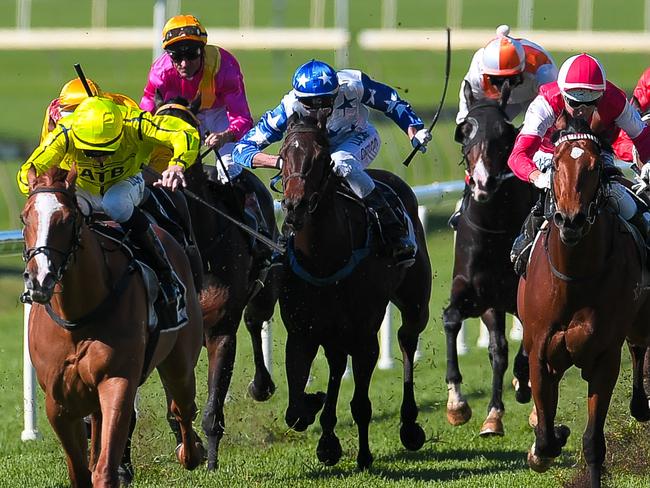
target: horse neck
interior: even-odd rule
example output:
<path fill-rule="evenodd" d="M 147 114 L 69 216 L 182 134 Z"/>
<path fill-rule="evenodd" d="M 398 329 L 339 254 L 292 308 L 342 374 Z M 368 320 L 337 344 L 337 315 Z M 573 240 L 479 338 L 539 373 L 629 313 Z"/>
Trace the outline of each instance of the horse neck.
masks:
<path fill-rule="evenodd" d="M 87 226 L 83 225 L 80 236 L 80 245 L 71 259 L 60 283 L 57 287 L 59 292 L 54 294 L 51 301 L 52 306 L 56 313 L 65 319 L 82 317 L 100 303 L 109 294 L 109 273 L 98 238 Z M 115 274 L 111 279 L 116 280 L 119 276 Z"/>
<path fill-rule="evenodd" d="M 533 203 L 532 191 L 529 184 L 522 181 L 515 177 L 504 181 L 488 202 L 478 202 L 470 195 L 467 213 L 472 222 L 487 229 L 500 229 L 510 230 L 514 233 L 518 233 L 522 223 L 528 214 Z"/>

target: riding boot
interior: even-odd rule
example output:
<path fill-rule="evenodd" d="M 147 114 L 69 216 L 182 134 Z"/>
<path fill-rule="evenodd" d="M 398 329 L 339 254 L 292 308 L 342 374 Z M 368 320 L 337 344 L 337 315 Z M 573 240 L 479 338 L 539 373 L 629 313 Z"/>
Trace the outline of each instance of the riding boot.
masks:
<path fill-rule="evenodd" d="M 287 248 L 290 232 L 290 231 L 284 224 L 277 239 L 276 243 L 286 250 Z M 286 253 L 282 253 L 274 249 L 272 252 L 270 260 L 270 266 L 282 265 Z"/>
<path fill-rule="evenodd" d="M 527 217 L 522 226 L 522 232 L 515 240 L 511 249 L 510 258 L 514 266 L 515 271 L 518 276 L 524 276 L 534 240 L 542 225 L 545 219 L 542 200 L 540 199 L 533 207 L 530 213 Z"/>
<path fill-rule="evenodd" d="M 450 217 L 448 221 L 448 226 L 455 230 L 457 229 L 458 223 L 461 215 L 467 207 L 469 202 L 469 199 L 471 192 L 468 185 L 465 185 L 463 195 L 461 200 L 460 205 Z"/>
<path fill-rule="evenodd" d="M 150 259 L 159 280 L 163 301 L 167 309 L 173 308 L 175 314 L 177 300 L 180 295 L 180 288 L 175 277 L 165 249 L 155 233 L 153 229 L 140 209 L 135 206 L 133 214 L 130 219 L 121 224 L 131 231 L 131 238 L 137 245 L 141 247 Z"/>
<path fill-rule="evenodd" d="M 646 248 L 650 248 L 650 212 L 647 211 L 647 209 L 642 207 L 641 205 L 637 204 L 637 210 L 635 214 L 629 219 L 629 222 L 636 227 L 639 231 L 646 246 Z"/>
<path fill-rule="evenodd" d="M 412 265 L 416 250 L 416 245 L 404 223 L 394 212 L 379 189 L 375 188 L 371 193 L 364 198 L 364 202 L 378 217 L 386 243 L 392 255 L 397 261 L 397 265 Z"/>

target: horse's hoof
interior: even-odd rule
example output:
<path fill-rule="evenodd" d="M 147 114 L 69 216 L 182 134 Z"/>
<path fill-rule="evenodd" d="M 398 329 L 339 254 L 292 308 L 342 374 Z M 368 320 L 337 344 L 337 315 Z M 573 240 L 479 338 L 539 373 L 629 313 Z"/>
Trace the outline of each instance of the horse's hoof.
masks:
<path fill-rule="evenodd" d="M 528 453 L 527 460 L 530 468 L 537 473 L 541 473 L 545 472 L 549 469 L 553 462 L 555 458 L 546 458 L 535 455 L 531 449 Z"/>
<path fill-rule="evenodd" d="M 364 471 L 369 469 L 371 466 L 373 462 L 373 458 L 372 454 L 368 451 L 368 452 L 363 454 L 359 453 L 357 457 L 357 466 L 360 471 Z"/>
<path fill-rule="evenodd" d="M 339 440 L 335 433 L 327 436 L 323 435 L 320 439 L 316 451 L 319 461 L 327 466 L 333 466 L 337 464 L 342 455 L 342 448 Z"/>
<path fill-rule="evenodd" d="M 535 406 L 533 405 L 528 421 L 530 427 L 534 429 L 536 428 L 538 422 L 537 411 Z"/>
<path fill-rule="evenodd" d="M 254 380 L 249 383 L 248 388 L 248 393 L 255 401 L 262 402 L 266 401 L 271 398 L 277 388 L 271 379 L 266 385 L 259 388 Z"/>
<path fill-rule="evenodd" d="M 421 426 L 417 423 L 410 424 L 402 424 L 400 428 L 400 439 L 403 445 L 407 450 L 416 451 L 422 447 L 426 439 L 425 433 Z"/>
<path fill-rule="evenodd" d="M 472 416 L 472 412 L 471 408 L 467 402 L 463 402 L 456 408 L 450 409 L 452 408 L 447 407 L 447 419 L 450 424 L 454 426 L 458 426 L 462 425 L 466 423 L 470 420 Z"/>
<path fill-rule="evenodd" d="M 560 447 L 564 447 L 570 435 L 570 431 L 569 427 L 559 424 L 554 429 L 554 433 L 560 445 Z"/>
<path fill-rule="evenodd" d="M 132 482 L 134 477 L 134 469 L 131 463 L 121 463 L 118 468 L 118 477 L 121 485 L 125 486 L 129 486 Z"/>
<path fill-rule="evenodd" d="M 303 410 L 299 416 L 288 410 L 285 416 L 285 421 L 288 427 L 298 432 L 304 432 L 309 426 L 315 422 L 316 416 L 323 406 L 325 401 L 326 395 L 323 391 L 315 393 L 305 394 Z"/>
<path fill-rule="evenodd" d="M 194 449 L 190 456 L 186 458 L 185 453 L 185 449 L 183 444 L 178 444 L 175 450 L 176 456 L 180 464 L 184 466 L 185 469 L 189 470 L 193 470 L 205 461 L 206 457 L 206 451 L 200 438 L 197 435 L 194 444 Z"/>
<path fill-rule="evenodd" d="M 531 391 L 530 385 L 529 383 L 522 387 L 521 384 L 517 378 L 513 378 L 512 383 L 513 387 L 515 391 L 515 398 L 518 403 L 523 404 L 530 402 L 532 396 Z"/>
<path fill-rule="evenodd" d="M 504 436 L 504 431 L 503 424 L 500 417 L 493 416 L 489 416 L 484 422 L 479 433 L 480 437 L 499 436 Z"/>

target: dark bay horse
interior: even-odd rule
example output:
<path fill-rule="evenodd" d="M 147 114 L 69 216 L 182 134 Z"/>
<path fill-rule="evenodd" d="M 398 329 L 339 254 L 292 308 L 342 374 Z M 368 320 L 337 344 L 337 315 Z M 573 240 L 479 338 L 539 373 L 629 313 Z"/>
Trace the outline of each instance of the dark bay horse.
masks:
<path fill-rule="evenodd" d="M 336 465 L 342 454 L 341 445 L 334 431 L 337 420 L 336 408 L 341 379 L 346 367 L 347 355 L 351 355 L 355 389 L 350 405 L 359 436 L 358 467 L 367 469 L 373 461 L 368 442 L 368 432 L 372 409 L 368 395 L 371 377 L 377 361 L 379 349 L 377 336 L 389 299 L 400 309 L 403 323 L 398 332 L 404 371 L 400 437 L 404 447 L 415 451 L 423 445 L 425 434 L 417 422 L 418 411 L 413 392 L 413 361 L 419 334 L 425 329 L 429 314 L 428 305 L 431 287 L 431 273 L 424 232 L 417 213 L 417 201 L 410 187 L 396 176 L 385 171 L 368 171 L 374 179 L 389 187 L 403 203 L 413 225 L 418 247 L 414 264 L 406 269 L 396 266 L 377 244 L 377 234 L 371 223 L 368 211 L 360 201 L 344 190 L 340 180 L 332 170 L 328 141 L 323 123 L 309 117 L 298 119 L 293 115 L 280 154 L 284 161 L 282 176 L 284 191 L 283 207 L 286 215 L 285 224 L 294 233 L 289 242 L 280 296 L 281 315 L 287 331 L 286 369 L 289 391 L 289 402 L 285 417 L 287 426 L 302 432 L 312 423 L 321 408 L 320 423 L 323 431 L 316 451 L 319 460 L 327 465 Z M 324 348 L 330 371 L 327 393 L 304 393 L 311 366 L 319 346 Z"/>
<path fill-rule="evenodd" d="M 452 425 L 464 425 L 471 417 L 472 411 L 461 391 L 462 377 L 459 366 L 456 340 L 464 318 L 481 317 L 489 332 L 489 356 L 492 368 L 492 396 L 487 409 L 487 417 L 480 430 L 481 435 L 504 435 L 502 419 L 505 408 L 502 400 L 504 375 L 508 364 L 508 346 L 505 331 L 505 313 L 516 314 L 516 298 L 518 279 L 510 262 L 509 254 L 514 240 L 535 201 L 536 193 L 531 185 L 516 178 L 508 167 L 507 162 L 517 133 L 504 111 L 510 89 L 505 85 L 500 101 L 488 99 L 474 100 L 469 85 L 465 83 L 465 92 L 470 103 L 467 118 L 457 127 L 456 140 L 462 144 L 470 193 L 464 197 L 467 202 L 458 222 L 450 302 L 443 312 L 443 319 L 446 336 L 447 360 L 446 380 L 448 389 L 447 418 Z M 515 360 L 515 376 L 520 380 L 516 396 L 522 404 L 530 400 L 526 357 L 520 352 Z"/>
<path fill-rule="evenodd" d="M 47 416 L 65 451 L 70 479 L 73 487 L 119 487 L 118 470 L 128 436 L 136 388 L 156 367 L 171 399 L 171 410 L 180 426 L 180 444 L 176 451 L 179 461 L 190 470 L 202 463 L 204 452 L 200 439 L 191 426 L 196 413 L 194 369 L 201 349 L 202 333 L 201 311 L 187 260 L 182 250 L 167 233 L 157 231 L 177 274 L 186 288 L 187 324 L 178 330 L 160 333 L 152 349 L 148 344 L 154 336 L 149 332 L 148 299 L 142 275 L 136 271 L 132 255 L 119 240 L 111 239 L 92 230 L 77 205 L 75 193 L 76 169 L 67 172 L 56 167 L 37 177 L 33 166 L 28 173 L 30 193 L 21 216 L 24 224 L 25 256 L 26 264 L 24 276 L 28 296 L 33 303 L 29 319 L 29 349 L 39 382 L 45 393 Z M 83 416 L 93 414 L 90 461 L 87 454 L 87 442 Z"/>
<path fill-rule="evenodd" d="M 528 463 L 533 470 L 541 472 L 547 470 L 566 442 L 569 432 L 568 427 L 554 424 L 558 401 L 558 385 L 565 371 L 573 365 L 581 369 L 581 376 L 588 382 L 588 421 L 583 437 L 583 449 L 592 487 L 600 487 L 602 468 L 606 452 L 604 426 L 611 397 L 619 372 L 622 346 L 627 337 L 633 360 L 633 394 L 629 409 L 637 420 L 649 420 L 650 415 L 642 384 L 643 354 L 649 338 L 650 303 L 642 272 L 645 260 L 636 245 L 629 225 L 607 207 L 607 191 L 599 140 L 583 121 L 567 118 L 567 129 L 559 132 L 553 160 L 550 196 L 552 219 L 534 245 L 526 277 L 519 284 L 518 307 L 524 330 L 524 345 L 529 357 L 530 377 L 538 421 L 535 430 L 535 442 L 528 454 Z"/>
<path fill-rule="evenodd" d="M 223 304 L 205 319 L 205 345 L 207 349 L 209 362 L 208 385 L 208 398 L 203 417 L 202 426 L 208 440 L 208 469 L 215 469 L 218 464 L 218 449 L 225 427 L 223 408 L 233 372 L 236 349 L 236 335 L 242 316 L 252 339 L 255 369 L 254 379 L 249 386 L 249 394 L 257 401 L 267 400 L 275 392 L 275 386 L 264 362 L 261 334 L 263 322 L 271 319 L 278 296 L 281 267 L 275 266 L 266 271 L 264 262 L 254 256 L 252 238 L 221 215 L 197 200 L 188 197 L 187 203 L 196 239 L 203 262 L 204 291 L 221 295 Z M 198 161 L 186 171 L 187 188 L 208 204 L 237 219 L 243 219 L 233 204 L 233 186 L 208 180 L 201 165 Z M 245 179 L 249 188 L 254 191 L 271 238 L 277 239 L 278 231 L 275 219 L 272 195 L 251 171 L 245 170 L 238 178 Z M 197 109 L 181 98 L 168 100 L 164 104 L 157 98 L 158 115 L 176 116 L 196 126 L 196 119 L 192 111 Z"/>

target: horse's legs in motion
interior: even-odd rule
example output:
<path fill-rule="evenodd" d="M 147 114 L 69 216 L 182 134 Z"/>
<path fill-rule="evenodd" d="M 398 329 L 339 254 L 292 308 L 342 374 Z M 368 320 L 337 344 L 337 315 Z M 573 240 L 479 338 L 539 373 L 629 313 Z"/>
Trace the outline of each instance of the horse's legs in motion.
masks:
<path fill-rule="evenodd" d="M 621 347 L 613 347 L 598 359 L 597 364 L 591 376 L 588 380 L 588 417 L 587 426 L 583 435 L 583 449 L 585 460 L 589 470 L 591 484 L 591 488 L 601 488 L 602 465 L 606 454 L 606 447 L 604 431 L 604 426 L 613 390 L 619 374 Z"/>
<path fill-rule="evenodd" d="M 129 432 L 126 444 L 120 465 L 118 468 L 118 474 L 120 481 L 123 486 L 128 486 L 132 481 L 134 477 L 134 469 L 131 457 L 131 450 L 132 438 L 136 425 L 136 412 L 133 410 L 129 427 Z"/>
<path fill-rule="evenodd" d="M 218 463 L 218 448 L 225 429 L 225 422 L 223 410 L 232 375 L 236 351 L 236 332 L 241 316 L 241 312 L 237 315 L 232 312 L 233 308 L 230 309 L 214 328 L 206 334 L 206 345 L 208 353 L 209 366 L 208 379 L 208 396 L 202 421 L 202 428 L 208 439 L 208 470 L 217 469 Z"/>
<path fill-rule="evenodd" d="M 514 359 L 513 372 L 515 379 L 515 397 L 518 403 L 528 403 L 531 398 L 531 392 L 529 382 L 528 357 L 523 346 L 523 341 L 521 341 L 517 354 Z"/>
<path fill-rule="evenodd" d="M 452 303 L 443 311 L 443 320 L 446 338 L 447 367 L 446 380 L 448 392 L 447 409 L 447 418 L 450 424 L 456 426 L 464 424 L 469 421 L 472 415 L 472 411 L 467 401 L 463 396 L 461 392 L 462 376 L 459 367 L 457 347 L 457 337 L 462 325 L 463 317 L 459 309 L 453 305 L 454 290 L 452 290 Z"/>
<path fill-rule="evenodd" d="M 368 395 L 370 383 L 373 371 L 379 355 L 379 348 L 376 335 L 372 335 L 365 337 L 359 337 L 359 344 L 365 344 L 366 348 L 353 355 L 352 362 L 355 385 L 353 397 L 350 403 L 353 418 L 358 427 L 359 445 L 359 451 L 357 457 L 357 464 L 359 469 L 363 470 L 369 468 L 373 462 L 373 458 L 369 448 L 368 433 L 369 424 L 372 414 L 372 406 Z"/>
<path fill-rule="evenodd" d="M 646 348 L 645 355 L 643 371 L 643 379 L 644 389 L 647 397 L 650 402 L 650 348 Z"/>
<path fill-rule="evenodd" d="M 646 357 L 646 347 L 630 345 L 629 345 L 632 361 L 633 380 L 632 389 L 632 396 L 630 402 L 630 413 L 637 421 L 644 422 L 650 420 L 650 410 L 644 386 L 644 364 Z"/>
<path fill-rule="evenodd" d="M 327 466 L 333 466 L 338 462 L 342 454 L 342 448 L 339 440 L 334 431 L 337 421 L 336 410 L 341 381 L 343 375 L 347 364 L 347 354 L 339 349 L 329 345 L 325 350 L 330 372 L 325 403 L 320 418 L 320 424 L 322 428 L 322 433 L 317 448 L 317 455 L 319 460 Z"/>
<path fill-rule="evenodd" d="M 180 431 L 181 442 L 176 446 L 176 455 L 180 463 L 187 469 L 192 470 L 202 463 L 205 452 L 200 438 L 192 427 L 192 422 L 196 416 L 197 410 L 195 401 L 196 389 L 194 372 L 192 367 L 186 367 L 175 360 L 176 356 L 172 353 L 157 368 L 166 393 L 172 399 L 168 409 L 176 418 Z"/>
<path fill-rule="evenodd" d="M 86 428 L 84 422 L 81 418 L 77 419 L 68 417 L 64 411 L 55 401 L 51 396 L 46 395 L 46 411 L 49 421 L 60 440 L 66 455 L 66 459 L 69 477 L 73 488 L 83 488 L 92 486 L 91 475 L 88 464 L 87 451 L 87 437 Z"/>
<path fill-rule="evenodd" d="M 529 354 L 529 367 L 532 391 L 537 417 L 537 424 L 535 428 L 535 442 L 528 454 L 528 463 L 531 469 L 537 472 L 545 472 L 551 465 L 555 457 L 559 456 L 561 449 L 565 444 L 570 433 L 568 427 L 561 425 L 555 426 L 554 421 L 557 411 L 559 382 L 563 374 L 559 373 L 552 374 L 548 371 L 546 363 L 539 355 L 539 345 L 533 343 L 533 347 Z"/>
<path fill-rule="evenodd" d="M 409 307 L 401 306 L 402 314 L 402 325 L 398 331 L 398 339 L 403 359 L 403 398 L 400 413 L 401 422 L 400 433 L 401 442 L 407 449 L 415 451 L 420 449 L 425 442 L 425 432 L 417 422 L 418 410 L 414 395 L 414 357 L 417 346 L 419 335 L 426 325 L 428 318 L 428 307 Z"/>
<path fill-rule="evenodd" d="M 503 436 L 504 432 L 502 420 L 505 408 L 502 400 L 503 392 L 503 380 L 508 364 L 508 346 L 505 334 L 505 311 L 490 308 L 482 315 L 482 319 L 486 326 L 489 332 L 489 343 L 488 352 L 493 374 L 492 383 L 492 396 L 488 408 L 488 415 L 481 428 L 480 432 L 480 436 L 495 435 Z"/>
<path fill-rule="evenodd" d="M 288 405 L 285 415 L 286 424 L 292 429 L 301 432 L 314 422 L 317 414 L 323 406 L 325 399 L 325 394 L 321 392 L 306 394 L 305 389 L 312 363 L 316 355 L 318 344 L 311 336 L 289 332 L 285 348 L 286 354 L 286 371 L 288 386 Z"/>

